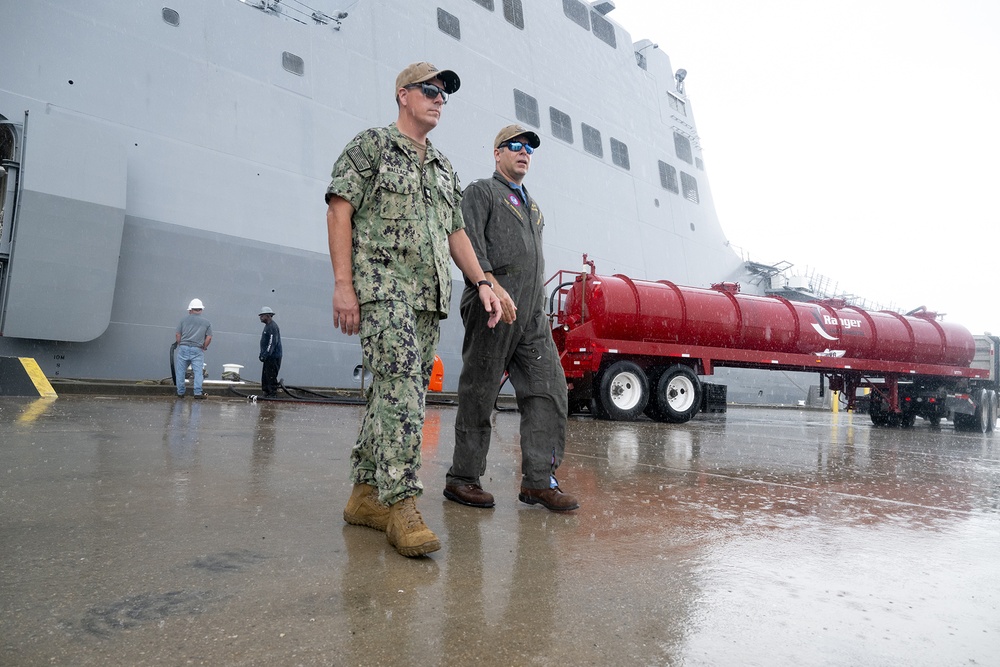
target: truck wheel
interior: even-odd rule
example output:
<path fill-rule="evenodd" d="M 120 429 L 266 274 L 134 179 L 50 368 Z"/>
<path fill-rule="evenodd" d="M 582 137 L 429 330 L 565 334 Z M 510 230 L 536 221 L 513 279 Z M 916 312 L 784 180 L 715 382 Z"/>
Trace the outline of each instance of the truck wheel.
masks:
<path fill-rule="evenodd" d="M 987 390 L 981 389 L 977 394 L 977 406 L 975 414 L 975 431 L 982 433 L 986 433 L 991 430 L 989 420 L 991 411 L 990 406 L 992 400 Z"/>
<path fill-rule="evenodd" d="M 987 426 L 987 431 L 992 433 L 995 429 L 997 416 L 997 393 L 993 390 L 988 390 L 986 400 L 988 409 Z"/>
<path fill-rule="evenodd" d="M 658 381 L 656 390 L 653 397 L 654 405 L 654 418 L 660 421 L 675 423 L 683 423 L 688 421 L 700 410 L 702 390 L 701 384 L 697 376 L 690 367 L 679 364 L 665 370 Z"/>
<path fill-rule="evenodd" d="M 891 414 L 885 409 L 881 400 L 876 398 L 871 401 L 869 411 L 871 420 L 874 426 L 881 427 L 889 426 L 891 421 Z"/>
<path fill-rule="evenodd" d="M 643 413 L 649 399 L 649 389 L 647 377 L 638 365 L 629 361 L 618 361 L 603 371 L 597 381 L 597 391 L 595 399 L 595 412 L 602 418 L 618 421 L 632 421 Z"/>

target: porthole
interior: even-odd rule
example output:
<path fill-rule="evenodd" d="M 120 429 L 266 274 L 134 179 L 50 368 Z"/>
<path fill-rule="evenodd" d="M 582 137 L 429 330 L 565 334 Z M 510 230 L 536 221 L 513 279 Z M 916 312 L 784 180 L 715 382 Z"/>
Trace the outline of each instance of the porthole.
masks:
<path fill-rule="evenodd" d="M 165 22 L 171 26 L 178 27 L 180 21 L 179 14 L 176 10 L 166 7 L 162 7 L 162 17 Z"/>
<path fill-rule="evenodd" d="M 282 65 L 285 70 L 299 76 L 304 76 L 304 61 L 301 57 L 286 51 L 282 53 Z"/>

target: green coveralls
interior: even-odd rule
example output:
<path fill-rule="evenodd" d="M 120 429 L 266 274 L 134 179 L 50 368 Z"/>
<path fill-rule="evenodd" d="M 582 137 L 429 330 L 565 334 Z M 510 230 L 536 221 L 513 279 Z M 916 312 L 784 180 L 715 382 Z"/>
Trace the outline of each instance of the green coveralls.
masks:
<path fill-rule="evenodd" d="M 461 188 L 450 162 L 428 142 L 423 164 L 419 164 L 416 150 L 394 123 L 386 128 L 374 128 L 359 133 L 345 148 L 335 164 L 325 199 L 337 194 L 355 207 L 352 222 L 352 258 L 353 284 L 361 307 L 360 333 L 364 368 L 374 376 L 367 395 L 367 408 L 351 459 L 351 482 L 376 486 L 381 501 L 388 505 L 422 493 L 423 486 L 418 478 L 426 393 L 439 337 L 439 320 L 447 317 L 451 293 L 451 265 L 448 236 L 464 227 L 460 208 Z"/>
<path fill-rule="evenodd" d="M 478 484 L 485 471 L 491 433 L 490 419 L 505 369 L 514 388 L 521 417 L 522 487 L 541 490 L 550 487 L 550 476 L 563 460 L 567 414 L 567 385 L 545 313 L 544 266 L 542 243 L 543 216 L 529 194 L 524 203 L 502 174 L 496 171 L 491 179 L 476 180 L 464 191 L 461 206 L 468 234 L 484 272 L 491 272 L 518 308 L 516 320 L 510 326 L 501 322 L 492 330 L 485 326 L 487 315 L 479 303 L 477 288 L 467 282 L 461 302 L 461 312 L 465 328 L 453 464 L 447 475 L 448 485 Z"/>

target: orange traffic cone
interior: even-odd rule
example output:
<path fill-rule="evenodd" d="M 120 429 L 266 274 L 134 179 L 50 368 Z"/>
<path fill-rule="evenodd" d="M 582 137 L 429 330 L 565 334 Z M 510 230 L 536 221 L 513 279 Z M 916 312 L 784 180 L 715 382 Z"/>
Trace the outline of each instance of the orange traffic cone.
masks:
<path fill-rule="evenodd" d="M 435 357 L 432 372 L 428 387 L 429 391 L 439 392 L 443 391 L 443 383 L 444 371 L 443 364 L 439 356 L 435 355 Z"/>

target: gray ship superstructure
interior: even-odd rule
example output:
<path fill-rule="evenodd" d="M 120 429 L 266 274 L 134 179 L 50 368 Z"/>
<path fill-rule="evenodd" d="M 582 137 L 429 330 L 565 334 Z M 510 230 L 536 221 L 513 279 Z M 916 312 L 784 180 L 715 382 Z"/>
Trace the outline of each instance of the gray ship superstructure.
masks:
<path fill-rule="evenodd" d="M 244 364 L 254 377 L 260 305 L 275 308 L 287 347 L 281 375 L 299 385 L 352 387 L 361 354 L 357 339 L 344 336 L 331 325 L 332 274 L 328 254 L 323 196 L 333 162 L 347 141 L 363 128 L 388 124 L 397 116 L 391 83 L 405 64 L 422 59 L 458 71 L 463 81 L 430 139 L 452 160 L 464 184 L 492 173 L 491 140 L 499 127 L 515 121 L 534 128 L 543 140 L 527 185 L 544 209 L 547 272 L 578 267 L 585 252 L 602 272 L 702 286 L 721 281 L 754 282 L 741 258 L 730 248 L 716 215 L 683 70 L 675 71 L 665 50 L 647 40 L 636 41 L 614 20 L 613 3 L 570 0 L 310 0 L 175 0 L 81 3 L 74 0 L 4 1 L 0 32 L 0 151 L 4 199 L 0 240 L 0 355 L 32 356 L 49 377 L 155 379 L 169 375 L 168 350 L 188 300 L 201 298 L 215 333 L 206 361 L 214 377 L 225 363 Z M 453 316 L 443 323 L 441 347 L 446 389 L 455 389 L 461 360 L 460 275 L 456 268 Z"/>

